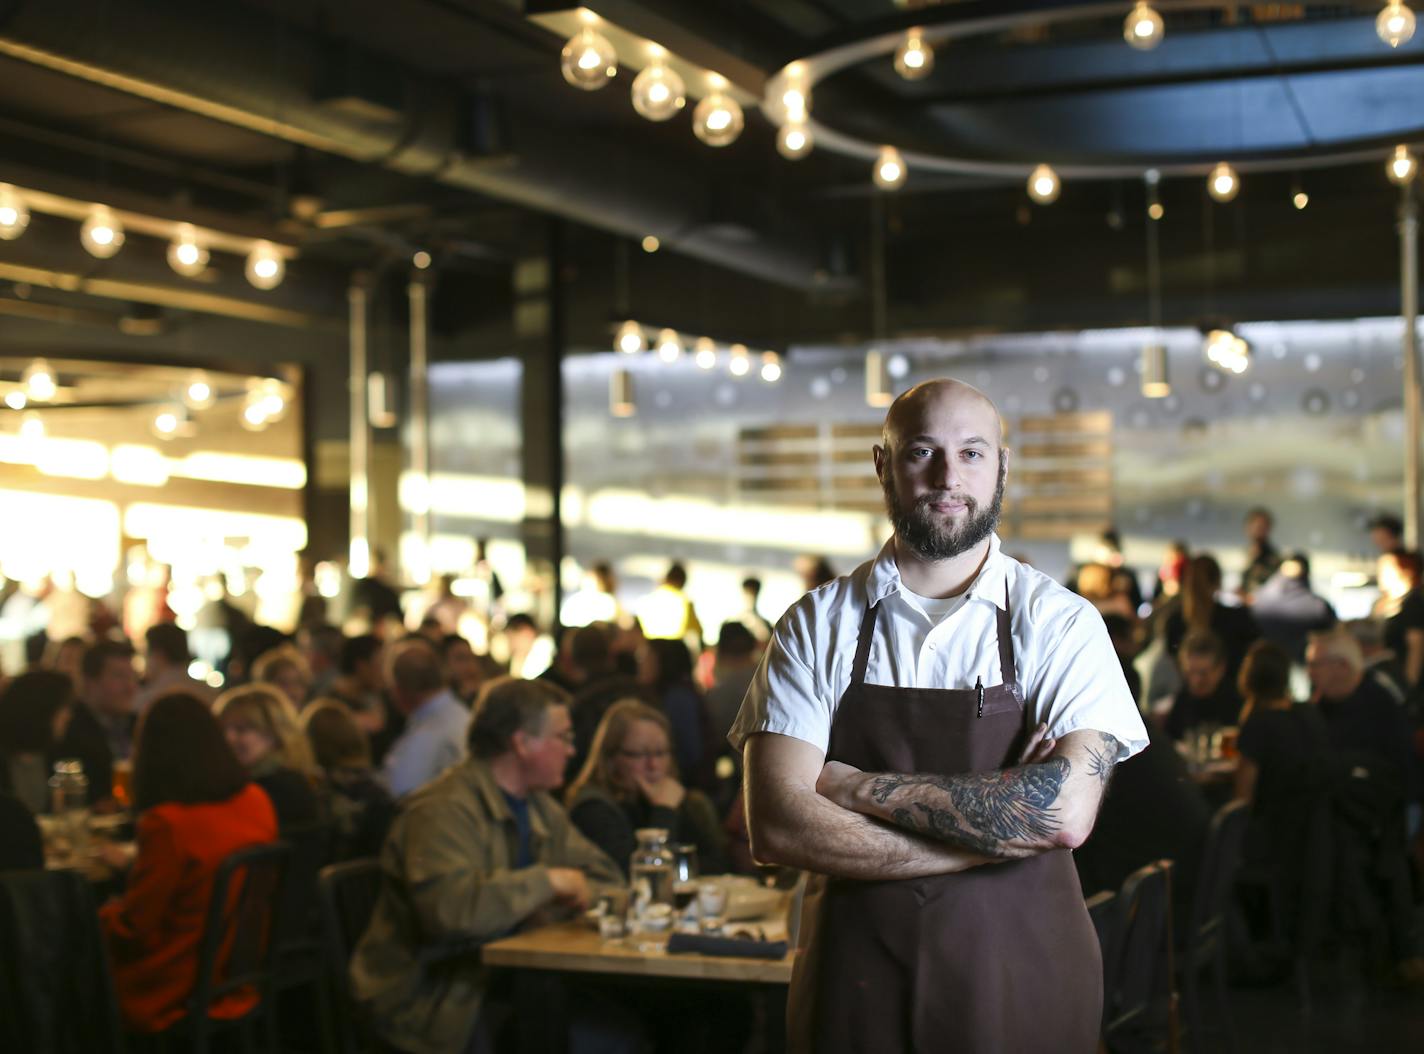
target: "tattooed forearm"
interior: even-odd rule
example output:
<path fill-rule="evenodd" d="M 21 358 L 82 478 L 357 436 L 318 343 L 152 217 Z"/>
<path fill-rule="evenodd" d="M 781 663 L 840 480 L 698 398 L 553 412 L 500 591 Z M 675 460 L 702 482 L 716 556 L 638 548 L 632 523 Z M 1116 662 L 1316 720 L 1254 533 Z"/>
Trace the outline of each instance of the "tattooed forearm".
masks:
<path fill-rule="evenodd" d="M 1090 774 L 1098 777 L 1102 785 L 1106 787 L 1117 761 L 1120 745 L 1114 737 L 1105 733 L 1098 733 L 1099 744 L 1088 744 L 1085 748 L 1089 757 L 1088 770 Z"/>
<path fill-rule="evenodd" d="M 1028 855 L 1052 844 L 1062 825 L 1057 800 L 1072 767 L 1066 757 L 1055 757 L 1045 762 L 994 772 L 954 776 L 885 774 L 873 778 L 868 789 L 875 813 L 905 829 L 942 841 L 954 843 L 984 854 L 1001 857 Z"/>

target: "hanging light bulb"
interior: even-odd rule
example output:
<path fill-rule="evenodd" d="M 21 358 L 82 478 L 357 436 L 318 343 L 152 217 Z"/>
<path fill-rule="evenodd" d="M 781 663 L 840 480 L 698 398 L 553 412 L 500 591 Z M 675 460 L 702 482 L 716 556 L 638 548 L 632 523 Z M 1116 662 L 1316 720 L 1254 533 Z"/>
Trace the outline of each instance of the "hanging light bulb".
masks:
<path fill-rule="evenodd" d="M 1416 19 L 1413 11 L 1404 3 L 1399 0 L 1392 0 L 1381 11 L 1376 20 L 1376 30 L 1380 39 L 1394 49 L 1411 39 L 1416 28 Z"/>
<path fill-rule="evenodd" d="M 1150 344 L 1143 347 L 1141 363 L 1141 390 L 1144 397 L 1151 398 L 1161 398 L 1169 395 L 1171 391 L 1168 375 L 1166 347 L 1160 344 Z"/>
<path fill-rule="evenodd" d="M 24 409 L 28 402 L 27 397 L 23 391 L 17 388 L 6 393 L 4 400 L 6 406 L 13 410 L 19 411 Z"/>
<path fill-rule="evenodd" d="M 270 290 L 279 285 L 283 279 L 285 271 L 285 262 L 283 258 L 269 242 L 259 241 L 254 246 L 247 258 L 245 272 L 247 279 L 251 285 L 262 290 Z"/>
<path fill-rule="evenodd" d="M 879 349 L 872 349 L 867 352 L 865 362 L 865 394 L 867 405 L 874 407 L 885 407 L 890 405 L 894 399 L 893 383 L 888 371 L 883 354 Z"/>
<path fill-rule="evenodd" d="M 610 375 L 610 413 L 616 417 L 633 417 L 636 413 L 636 404 L 633 380 L 630 370 L 614 369 Z"/>
<path fill-rule="evenodd" d="M 804 123 L 809 117 L 811 97 L 809 91 L 798 78 L 789 84 L 782 93 L 780 101 L 782 111 L 787 121 L 795 123 Z"/>
<path fill-rule="evenodd" d="M 262 382 L 256 390 L 255 398 L 262 409 L 266 421 L 273 422 L 281 420 L 285 415 L 288 407 L 289 395 L 286 385 L 275 379 L 269 379 Z"/>
<path fill-rule="evenodd" d="M 1140 50 L 1152 50 L 1162 42 L 1164 35 L 1164 25 L 1162 17 L 1144 0 L 1139 0 L 1125 19 L 1123 32 L 1125 40 L 1134 48 Z"/>
<path fill-rule="evenodd" d="M 642 329 L 635 321 L 630 320 L 623 323 L 616 332 L 614 343 L 615 350 L 622 353 L 631 355 L 643 351 L 646 345 Z"/>
<path fill-rule="evenodd" d="M 209 251 L 199 243 L 195 229 L 190 224 L 181 224 L 167 250 L 167 259 L 173 270 L 179 274 L 189 277 L 194 277 L 202 273 L 209 261 Z"/>
<path fill-rule="evenodd" d="M 873 180 L 876 186 L 884 190 L 895 190 L 903 186 L 906 178 L 906 167 L 898 150 L 891 146 L 882 146 L 873 169 Z"/>
<path fill-rule="evenodd" d="M 1302 189 L 1297 189 L 1292 197 L 1292 203 L 1297 210 L 1303 210 L 1309 205 L 1309 195 Z"/>
<path fill-rule="evenodd" d="M 252 431 L 259 431 L 265 428 L 268 422 L 266 412 L 261 400 L 253 397 L 250 393 L 244 404 L 240 419 L 241 426 Z"/>
<path fill-rule="evenodd" d="M 1399 145 L 1395 149 L 1387 165 L 1387 175 L 1390 181 L 1397 185 L 1406 185 L 1413 181 L 1417 173 L 1418 166 L 1417 159 L 1405 145 Z"/>
<path fill-rule="evenodd" d="M 1237 173 L 1229 164 L 1223 162 L 1216 165 L 1209 173 L 1207 191 L 1213 199 L 1221 203 L 1229 202 L 1235 198 L 1240 188 L 1240 182 Z"/>
<path fill-rule="evenodd" d="M 29 210 L 23 199 L 12 185 L 0 183 L 0 240 L 13 240 L 19 237 L 25 230 L 29 221 Z"/>
<path fill-rule="evenodd" d="M 763 352 L 760 374 L 762 380 L 768 383 L 775 383 L 782 377 L 783 371 L 779 355 L 772 351 Z"/>
<path fill-rule="evenodd" d="M 732 344 L 729 349 L 729 363 L 728 367 L 731 374 L 736 377 L 744 377 L 750 370 L 750 361 L 749 350 L 744 344 Z"/>
<path fill-rule="evenodd" d="M 658 356 L 663 362 L 671 363 L 676 361 L 682 356 L 682 347 L 679 336 L 675 330 L 667 328 L 660 331 L 657 340 L 656 348 Z"/>
<path fill-rule="evenodd" d="M 728 145 L 736 140 L 744 126 L 744 117 L 741 107 L 734 99 L 720 91 L 714 91 L 702 99 L 694 110 L 693 119 L 693 131 L 701 141 L 710 146 L 719 147 Z"/>
<path fill-rule="evenodd" d="M 82 224 L 80 235 L 83 246 L 90 254 L 100 259 L 106 259 L 115 255 L 124 242 L 124 232 L 121 223 L 108 207 L 95 204 Z"/>
<path fill-rule="evenodd" d="M 676 115 L 686 104 L 685 85 L 681 76 L 674 70 L 665 65 L 661 53 L 639 73 L 632 83 L 631 97 L 634 108 L 642 116 L 652 121 L 665 121 Z"/>
<path fill-rule="evenodd" d="M 907 80 L 919 80 L 929 75 L 933 71 L 935 58 L 933 48 L 923 40 L 921 29 L 916 28 L 909 31 L 894 56 L 894 68 L 901 77 Z"/>
<path fill-rule="evenodd" d="M 1039 165 L 1032 171 L 1027 182 L 1028 195 L 1036 202 L 1043 205 L 1050 204 L 1057 200 L 1061 188 L 1059 178 L 1053 169 L 1047 165 Z"/>
<path fill-rule="evenodd" d="M 27 411 L 22 417 L 18 433 L 23 440 L 36 441 L 44 439 L 46 435 L 46 430 L 43 419 L 37 411 Z"/>
<path fill-rule="evenodd" d="M 169 440 L 178 435 L 184 421 L 184 415 L 182 409 L 175 407 L 164 407 L 158 411 L 151 423 L 151 431 L 160 439 Z"/>
<path fill-rule="evenodd" d="M 699 337 L 694 345 L 695 350 L 694 361 L 698 368 L 709 371 L 715 367 L 717 359 L 716 343 L 710 337 Z"/>
<path fill-rule="evenodd" d="M 25 369 L 21 377 L 21 384 L 28 401 L 37 402 L 47 402 L 53 399 L 57 393 L 57 380 L 51 367 L 45 359 L 37 358 Z"/>
<path fill-rule="evenodd" d="M 597 90 L 605 86 L 617 73 L 617 55 L 612 43 L 589 27 L 585 27 L 568 40 L 561 52 L 561 69 L 564 79 L 571 85 L 586 91 Z"/>
<path fill-rule="evenodd" d="M 788 122 L 779 129 L 777 140 L 778 153 L 789 159 L 796 160 L 808 155 L 814 144 L 814 140 L 807 126 L 803 123 L 794 123 Z"/>
<path fill-rule="evenodd" d="M 201 371 L 195 371 L 188 379 L 183 388 L 182 395 L 182 403 L 191 409 L 205 409 L 212 406 L 215 400 L 216 396 L 212 383 L 206 374 Z"/>

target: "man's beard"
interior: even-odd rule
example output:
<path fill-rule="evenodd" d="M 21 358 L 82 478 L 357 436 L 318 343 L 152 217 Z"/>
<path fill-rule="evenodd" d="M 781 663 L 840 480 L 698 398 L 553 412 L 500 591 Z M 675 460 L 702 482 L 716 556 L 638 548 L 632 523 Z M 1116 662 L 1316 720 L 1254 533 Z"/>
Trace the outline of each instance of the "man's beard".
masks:
<path fill-rule="evenodd" d="M 994 531 L 1000 519 L 1007 464 L 1001 454 L 998 478 L 991 504 L 981 512 L 976 500 L 964 494 L 951 495 L 947 492 L 934 492 L 920 496 L 911 508 L 906 508 L 895 488 L 893 473 L 887 470 L 882 486 L 887 512 L 898 538 L 927 561 L 941 561 L 955 557 L 976 547 Z M 966 517 L 958 527 L 944 523 L 929 506 L 951 500 L 964 502 Z"/>

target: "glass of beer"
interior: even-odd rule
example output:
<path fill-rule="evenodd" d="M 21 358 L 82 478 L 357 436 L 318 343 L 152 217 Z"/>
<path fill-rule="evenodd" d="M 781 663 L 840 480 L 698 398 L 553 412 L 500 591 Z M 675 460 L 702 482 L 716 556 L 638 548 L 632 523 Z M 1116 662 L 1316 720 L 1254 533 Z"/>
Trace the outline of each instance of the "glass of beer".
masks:
<path fill-rule="evenodd" d="M 132 808 L 132 762 L 127 759 L 116 759 L 113 764 L 112 796 L 121 808 Z"/>

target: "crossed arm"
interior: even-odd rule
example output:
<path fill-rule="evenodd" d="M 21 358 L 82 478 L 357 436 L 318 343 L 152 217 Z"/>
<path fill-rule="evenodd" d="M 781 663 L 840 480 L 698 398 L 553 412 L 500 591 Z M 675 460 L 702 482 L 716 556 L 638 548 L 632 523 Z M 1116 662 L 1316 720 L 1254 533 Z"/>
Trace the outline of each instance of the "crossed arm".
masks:
<path fill-rule="evenodd" d="M 760 861 L 799 867 L 841 877 L 875 880 L 919 877 L 953 872 L 992 862 L 1029 856 L 1059 847 L 1076 848 L 1088 837 L 1119 749 L 1115 738 L 1095 731 L 1070 732 L 1057 741 L 1046 740 L 1041 726 L 1026 748 L 1018 766 L 993 772 L 956 775 L 866 773 L 836 762 L 825 764 L 823 753 L 805 742 L 765 732 L 750 738 L 746 744 L 747 812 L 753 856 Z"/>

